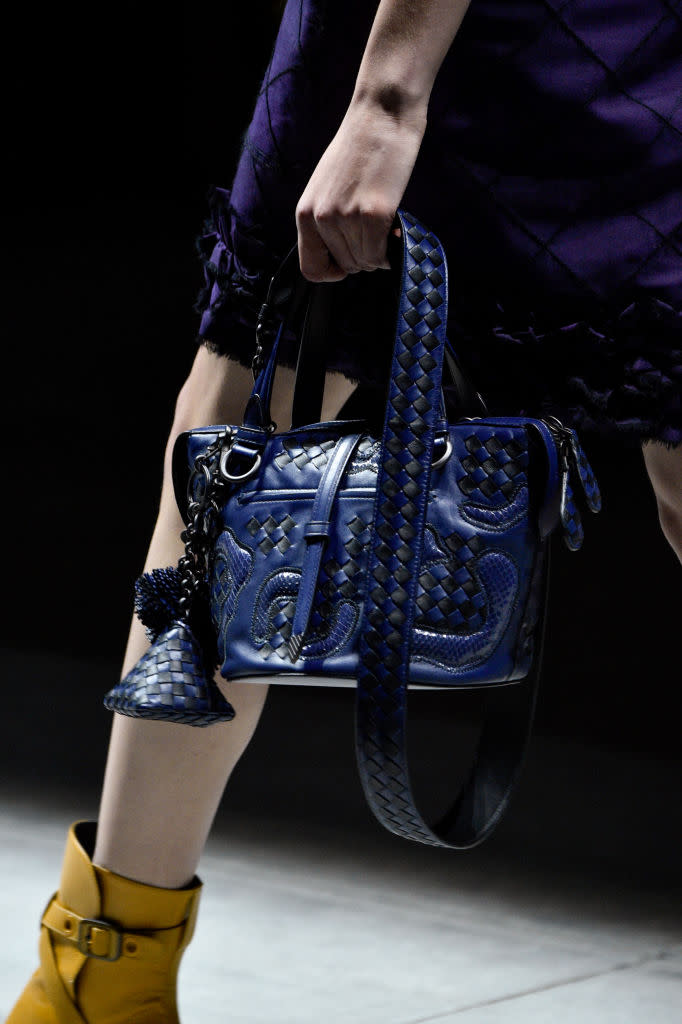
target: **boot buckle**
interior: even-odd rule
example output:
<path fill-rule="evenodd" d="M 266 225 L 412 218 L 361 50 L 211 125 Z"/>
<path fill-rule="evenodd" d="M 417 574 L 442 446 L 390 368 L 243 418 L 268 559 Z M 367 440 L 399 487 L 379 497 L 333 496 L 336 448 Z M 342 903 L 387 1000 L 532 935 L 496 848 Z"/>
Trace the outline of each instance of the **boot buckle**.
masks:
<path fill-rule="evenodd" d="M 108 922 L 96 919 L 81 919 L 78 925 L 77 946 L 80 952 L 87 957 L 110 962 L 116 961 L 121 957 L 122 943 L 122 933 Z M 95 942 L 99 948 L 99 935 L 95 935 L 95 932 L 107 934 L 108 938 L 107 948 L 105 952 L 93 949 Z"/>

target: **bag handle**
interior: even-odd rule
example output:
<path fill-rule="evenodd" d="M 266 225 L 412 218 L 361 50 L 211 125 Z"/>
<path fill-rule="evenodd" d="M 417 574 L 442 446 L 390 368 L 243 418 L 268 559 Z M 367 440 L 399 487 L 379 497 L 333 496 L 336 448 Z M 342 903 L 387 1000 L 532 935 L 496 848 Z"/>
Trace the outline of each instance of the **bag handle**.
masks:
<path fill-rule="evenodd" d="M 321 416 L 333 300 L 338 283 L 325 282 L 314 284 L 306 280 L 300 272 L 297 246 L 293 246 L 271 280 L 266 299 L 259 313 L 257 331 L 257 363 L 263 346 L 263 336 L 267 333 L 275 336 L 264 364 L 255 375 L 254 386 L 244 414 L 243 425 L 253 429 L 267 429 L 270 423 L 270 404 L 282 332 L 288 328 L 297 332 L 299 339 L 292 409 L 292 428 L 318 422 Z M 485 405 L 461 371 L 452 344 L 445 338 L 447 367 L 453 384 L 458 413 L 462 415 L 485 412 Z M 388 236 L 388 256 L 392 274 L 404 291 L 415 287 L 411 279 L 404 280 L 401 272 L 403 241 L 392 232 Z M 393 226 L 400 229 L 400 220 L 397 214 Z M 274 326 L 279 319 L 279 330 Z M 383 274 L 388 271 L 373 271 Z"/>
<path fill-rule="evenodd" d="M 409 778 L 406 729 L 408 673 L 434 443 L 439 417 L 447 315 L 447 263 L 439 240 L 405 211 L 398 211 L 402 234 L 402 274 L 404 282 L 397 319 L 392 366 L 380 456 L 370 547 L 367 590 L 362 621 L 356 714 L 356 753 L 363 789 L 374 815 L 391 832 L 430 845 L 466 849 L 480 842 L 494 828 L 508 802 L 525 750 L 533 717 L 540 660 L 537 652 L 534 668 L 526 683 L 510 687 L 511 693 L 493 692 L 471 775 L 447 814 L 437 823 L 428 824 L 417 809 Z M 535 572 L 536 592 L 531 599 L 539 622 L 544 606 L 540 581 L 546 582 L 546 571 Z"/>

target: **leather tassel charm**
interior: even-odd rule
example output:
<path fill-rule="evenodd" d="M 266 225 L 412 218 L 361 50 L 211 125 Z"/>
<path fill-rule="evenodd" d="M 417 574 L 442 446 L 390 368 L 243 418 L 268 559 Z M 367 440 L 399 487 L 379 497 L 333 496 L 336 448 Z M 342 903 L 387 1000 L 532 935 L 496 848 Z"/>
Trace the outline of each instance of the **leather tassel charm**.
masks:
<path fill-rule="evenodd" d="M 137 579 L 135 587 L 135 612 L 146 629 L 152 645 L 127 675 L 105 695 L 104 704 L 110 710 L 131 717 L 161 720 L 201 727 L 234 719 L 235 712 L 214 681 L 213 674 L 217 659 L 215 632 L 212 627 L 205 583 L 215 510 L 214 492 L 220 486 L 217 474 L 223 439 L 222 435 L 196 462 L 190 486 L 189 523 L 181 538 L 185 545 L 185 553 L 175 568 L 155 569 Z"/>
<path fill-rule="evenodd" d="M 109 710 L 132 717 L 169 721 L 201 727 L 235 718 L 234 708 L 226 701 L 207 668 L 202 649 L 190 627 L 185 622 L 177 621 L 161 634 L 128 674 L 105 696 L 104 703 Z"/>

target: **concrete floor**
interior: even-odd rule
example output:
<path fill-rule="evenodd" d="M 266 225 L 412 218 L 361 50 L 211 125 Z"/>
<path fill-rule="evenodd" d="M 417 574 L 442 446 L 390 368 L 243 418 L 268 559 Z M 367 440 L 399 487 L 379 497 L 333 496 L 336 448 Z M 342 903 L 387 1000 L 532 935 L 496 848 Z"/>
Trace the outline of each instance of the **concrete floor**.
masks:
<path fill-rule="evenodd" d="M 337 827 L 237 816 L 221 818 L 200 865 L 205 888 L 197 935 L 184 960 L 180 981 L 182 1024 L 423 1024 L 434 1022 L 581 1024 L 672 1024 L 682 1017 L 682 934 L 679 890 L 671 891 L 670 879 L 614 877 L 614 872 L 583 874 L 583 870 L 557 861 L 539 868 L 516 856 L 449 856 L 373 832 L 342 835 Z M 0 796 L 0 865 L 5 880 L 0 905 L 4 925 L 0 973 L 0 1013 L 4 1019 L 34 962 L 37 920 L 56 882 L 66 828 L 72 815 L 94 815 L 97 806 L 90 798 L 75 800 L 63 791 L 29 799 L 15 790 Z"/>
<path fill-rule="evenodd" d="M 679 787 L 678 716 L 656 714 L 657 732 L 641 729 L 639 748 L 627 745 L 637 732 L 604 734 L 602 739 L 535 732 L 518 795 L 494 838 L 463 857 L 396 839 L 378 827 L 363 801 L 352 750 L 353 693 L 281 687 L 270 695 L 260 728 L 231 780 L 200 868 L 205 885 L 197 934 L 185 957 L 179 982 L 182 1024 L 448 1024 L 458 1019 L 473 1024 L 672 1024 L 682 1020 L 682 892 L 679 849 L 682 823 Z M 37 922 L 57 883 L 66 830 L 72 819 L 95 817 L 110 721 L 99 698 L 114 680 L 114 665 L 50 655 L 0 650 L 0 676 L 6 681 L 0 728 L 0 1021 L 4 1019 L 36 961 Z M 449 706 L 428 699 L 412 702 L 417 764 L 436 750 L 444 754 L 435 778 L 446 771 L 465 734 L 449 728 Z"/>

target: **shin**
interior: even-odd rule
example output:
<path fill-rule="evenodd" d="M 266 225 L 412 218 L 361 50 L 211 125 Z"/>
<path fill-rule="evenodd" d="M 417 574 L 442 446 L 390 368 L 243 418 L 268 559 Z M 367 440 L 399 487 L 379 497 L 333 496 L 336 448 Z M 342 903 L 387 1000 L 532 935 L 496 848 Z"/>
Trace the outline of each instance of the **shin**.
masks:
<path fill-rule="evenodd" d="M 267 686 L 244 684 L 219 682 L 236 712 L 235 720 L 201 729 L 115 716 L 102 798 L 94 862 L 110 871 L 152 885 L 175 888 L 186 884 L 193 876 L 226 782 L 252 737 L 265 701 Z M 252 384 L 250 371 L 201 349 L 178 399 L 175 418 L 166 453 L 164 478 L 158 517 L 144 570 L 175 564 L 183 551 L 180 536 L 183 526 L 174 499 L 170 466 L 173 444 L 179 432 L 204 424 L 239 422 Z M 284 426 L 288 425 L 293 385 L 293 371 L 279 370 L 273 400 L 273 419 Z M 346 379 L 337 375 L 327 381 L 323 416 L 335 415 L 353 388 Z M 149 646 L 142 625 L 133 621 L 122 671 L 127 672 Z"/>

